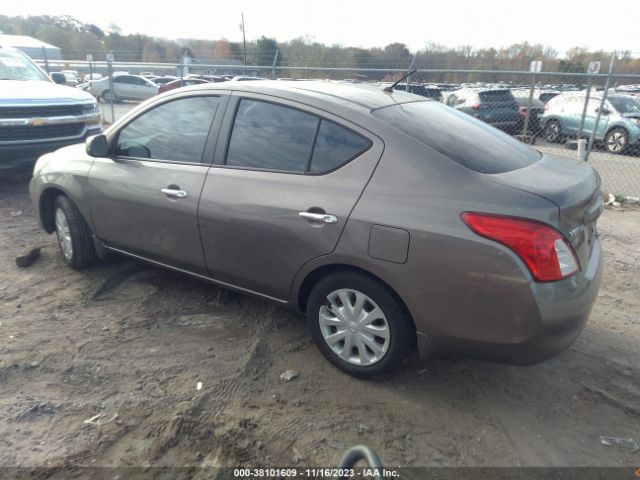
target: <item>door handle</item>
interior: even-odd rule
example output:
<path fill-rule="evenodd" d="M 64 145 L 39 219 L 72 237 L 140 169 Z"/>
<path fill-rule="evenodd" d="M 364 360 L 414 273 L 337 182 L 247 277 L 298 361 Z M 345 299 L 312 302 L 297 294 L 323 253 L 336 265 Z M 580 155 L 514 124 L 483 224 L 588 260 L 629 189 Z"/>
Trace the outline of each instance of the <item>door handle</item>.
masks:
<path fill-rule="evenodd" d="M 185 198 L 188 196 L 188 192 L 182 190 L 170 188 L 163 188 L 159 191 L 167 196 L 173 198 Z"/>
<path fill-rule="evenodd" d="M 337 223 L 337 218 L 335 215 L 322 213 L 316 213 L 304 211 L 303 212 L 299 212 L 299 216 L 313 222 L 325 223 L 332 224 Z"/>

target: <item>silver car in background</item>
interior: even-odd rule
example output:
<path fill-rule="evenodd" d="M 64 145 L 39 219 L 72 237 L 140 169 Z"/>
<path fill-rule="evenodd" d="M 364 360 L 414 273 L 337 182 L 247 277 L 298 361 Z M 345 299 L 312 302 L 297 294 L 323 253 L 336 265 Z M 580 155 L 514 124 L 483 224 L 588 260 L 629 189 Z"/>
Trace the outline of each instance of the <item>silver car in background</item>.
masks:
<path fill-rule="evenodd" d="M 124 100 L 131 100 L 138 101 L 145 100 L 154 96 L 158 93 L 159 86 L 143 76 L 125 74 L 113 75 L 113 90 L 111 87 L 109 77 L 105 77 L 98 80 L 91 80 L 89 83 L 88 91 L 98 99 L 109 103 Z"/>
<path fill-rule="evenodd" d="M 610 94 L 606 98 L 594 136 L 595 141 L 601 143 L 607 152 L 612 154 L 635 153 L 640 153 L 640 100 L 630 95 L 616 94 Z M 578 135 L 587 95 L 583 92 L 572 92 L 554 97 L 546 104 L 544 113 L 540 118 L 540 123 L 547 141 L 552 142 L 559 142 L 568 137 L 574 138 Z M 588 138 L 594 130 L 602 101 L 602 93 L 593 93 L 589 100 L 580 137 Z"/>
<path fill-rule="evenodd" d="M 514 363 L 535 363 L 559 352 L 572 343 L 585 325 L 599 287 L 602 255 L 595 225 L 603 207 L 597 173 L 588 165 L 543 155 L 487 124 L 437 102 L 416 95 L 369 86 L 327 82 L 248 81 L 207 84 L 174 90 L 145 103 L 87 142 L 43 156 L 36 165 L 30 187 L 35 213 L 46 232 L 56 233 L 64 259 L 72 268 L 84 269 L 111 251 L 181 272 L 306 313 L 313 338 L 326 358 L 345 372 L 365 378 L 389 374 L 399 368 L 409 355 L 451 352 Z"/>

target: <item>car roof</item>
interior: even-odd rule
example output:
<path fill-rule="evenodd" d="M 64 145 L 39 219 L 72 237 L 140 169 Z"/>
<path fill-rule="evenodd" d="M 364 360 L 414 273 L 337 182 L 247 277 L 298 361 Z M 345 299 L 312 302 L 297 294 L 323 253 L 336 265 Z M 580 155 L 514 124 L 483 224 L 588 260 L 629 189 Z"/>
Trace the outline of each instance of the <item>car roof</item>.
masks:
<path fill-rule="evenodd" d="M 313 98 L 322 103 L 331 104 L 348 104 L 370 110 L 381 108 L 396 104 L 417 101 L 430 101 L 424 97 L 396 90 L 385 92 L 381 86 L 364 84 L 344 83 L 337 81 L 312 81 L 306 82 L 290 81 L 262 80 L 260 81 L 231 82 L 211 83 L 189 87 L 195 89 L 228 90 L 246 92 L 260 93 L 298 100 L 302 97 Z"/>
<path fill-rule="evenodd" d="M 569 91 L 556 96 L 555 98 L 561 99 L 576 98 L 586 98 L 586 91 Z M 627 94 L 621 93 L 607 93 L 607 99 L 612 98 L 633 98 L 633 96 Z M 602 100 L 602 92 L 592 92 L 590 95 L 590 100 Z"/>
<path fill-rule="evenodd" d="M 483 92 L 496 91 L 510 91 L 512 90 L 508 87 L 465 87 L 460 90 L 466 90 L 475 92 L 479 93 Z"/>

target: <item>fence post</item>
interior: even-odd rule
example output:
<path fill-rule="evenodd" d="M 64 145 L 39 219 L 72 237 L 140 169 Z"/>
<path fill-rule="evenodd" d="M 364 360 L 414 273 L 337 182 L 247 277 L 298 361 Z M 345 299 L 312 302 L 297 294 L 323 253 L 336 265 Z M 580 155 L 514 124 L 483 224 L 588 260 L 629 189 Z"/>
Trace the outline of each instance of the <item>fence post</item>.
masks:
<path fill-rule="evenodd" d="M 416 60 L 417 53 L 416 55 L 415 53 L 408 69 L 408 74 L 406 80 L 406 89 L 407 93 L 410 93 L 410 76 L 411 78 L 410 72 L 413 70 Z"/>
<path fill-rule="evenodd" d="M 532 143 L 531 139 L 528 138 L 528 131 L 530 115 L 531 110 L 533 102 L 534 91 L 536 82 L 536 73 L 534 68 L 534 72 L 532 74 L 532 81 L 530 90 L 525 118 L 522 135 L 523 139 L 526 143 Z"/>
<path fill-rule="evenodd" d="M 106 55 L 107 64 L 109 81 L 109 88 L 112 95 L 112 99 L 110 103 L 111 117 L 111 124 L 115 123 L 115 113 L 114 108 L 115 98 L 115 94 L 113 78 L 113 64 L 114 56 L 112 52 Z"/>
<path fill-rule="evenodd" d="M 603 107 L 606 100 L 612 76 L 615 56 L 615 50 L 612 54 L 608 74 L 599 108 L 598 109 L 596 120 L 591 133 L 587 149 L 585 156 L 585 162 L 588 162 L 589 157 L 592 150 L 596 132 L 598 127 L 602 112 Z"/>
<path fill-rule="evenodd" d="M 248 74 L 247 73 L 247 61 L 246 44 L 245 27 L 244 20 L 244 16 L 242 12 L 241 14 L 241 28 L 243 36 L 243 55 L 244 71 L 244 75 Z"/>
<path fill-rule="evenodd" d="M 45 65 L 45 68 L 48 75 L 50 74 L 49 64 L 48 62 L 48 58 L 47 54 L 46 49 L 43 44 L 42 48 L 44 61 Z"/>
<path fill-rule="evenodd" d="M 584 127 L 585 119 L 588 107 L 588 102 L 589 104 L 593 80 L 592 81 L 592 76 L 589 76 L 589 80 L 588 85 L 585 102 L 583 108 L 582 116 L 580 122 L 578 132 L 576 139 L 579 142 Z"/>
<path fill-rule="evenodd" d="M 274 55 L 274 57 L 272 65 L 272 78 L 275 78 L 276 76 L 276 66 L 279 54 L 279 50 L 277 49 Z"/>

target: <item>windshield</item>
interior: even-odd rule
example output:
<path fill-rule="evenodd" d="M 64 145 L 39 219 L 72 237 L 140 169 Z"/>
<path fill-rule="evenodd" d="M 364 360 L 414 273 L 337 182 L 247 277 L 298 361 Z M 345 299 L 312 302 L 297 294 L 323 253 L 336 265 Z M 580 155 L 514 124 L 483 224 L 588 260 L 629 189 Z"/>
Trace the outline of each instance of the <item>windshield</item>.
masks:
<path fill-rule="evenodd" d="M 373 115 L 380 118 L 436 151 L 456 162 L 480 173 L 502 173 L 525 167 L 537 162 L 541 157 L 540 153 L 501 131 L 473 118 L 466 114 L 432 101 L 424 101 L 395 105 L 372 111 Z"/>
<path fill-rule="evenodd" d="M 48 81 L 48 77 L 29 59 L 25 56 L 19 53 L 9 52 L 0 52 L 0 80 L 25 80 Z"/>
<path fill-rule="evenodd" d="M 633 98 L 620 96 L 622 97 L 609 97 L 609 101 L 612 105 L 619 113 L 624 114 L 640 114 L 640 102 Z"/>

